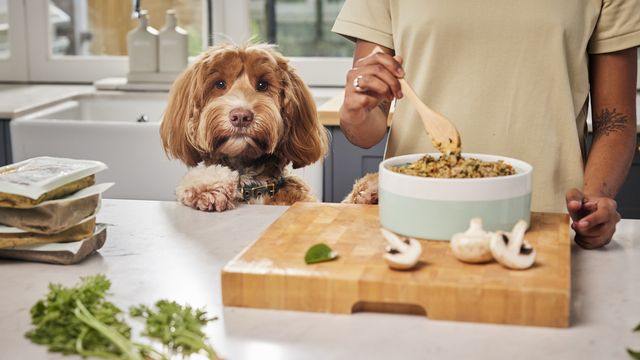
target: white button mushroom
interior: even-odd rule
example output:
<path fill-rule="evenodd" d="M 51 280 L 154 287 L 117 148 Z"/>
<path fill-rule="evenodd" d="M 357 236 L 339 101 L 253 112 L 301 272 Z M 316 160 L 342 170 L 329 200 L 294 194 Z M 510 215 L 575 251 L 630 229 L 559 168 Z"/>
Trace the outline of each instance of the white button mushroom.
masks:
<path fill-rule="evenodd" d="M 451 240 L 450 245 L 453 254 L 461 261 L 472 263 L 479 263 L 491 261 L 493 258 L 490 247 L 490 243 L 492 234 L 483 230 L 482 225 L 482 220 L 479 218 L 473 218 L 470 222 L 470 226 L 468 230 L 462 233 L 454 234 Z"/>
<path fill-rule="evenodd" d="M 519 220 L 510 233 L 499 231 L 494 234 L 491 239 L 490 246 L 491 252 L 494 258 L 503 266 L 513 269 L 525 269 L 530 267 L 534 264 L 536 255 L 535 251 L 528 242 L 524 240 L 524 235 L 528 226 L 525 220 Z"/>
<path fill-rule="evenodd" d="M 401 238 L 395 234 L 381 227 L 381 232 L 384 238 L 387 240 L 388 244 L 384 258 L 390 268 L 397 270 L 407 270 L 413 268 L 418 262 L 422 251 L 422 247 L 418 240 L 411 238 Z"/>

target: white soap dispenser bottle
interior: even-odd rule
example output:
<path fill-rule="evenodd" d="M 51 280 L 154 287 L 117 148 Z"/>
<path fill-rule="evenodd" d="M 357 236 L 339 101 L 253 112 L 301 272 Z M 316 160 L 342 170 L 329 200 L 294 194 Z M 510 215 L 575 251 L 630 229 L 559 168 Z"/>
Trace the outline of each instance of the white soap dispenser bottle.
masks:
<path fill-rule="evenodd" d="M 171 9 L 166 11 L 166 20 L 165 25 L 161 30 L 159 36 L 159 70 L 163 73 L 175 73 L 180 72 L 187 67 L 188 59 L 188 36 L 185 30 L 177 26 L 177 19 L 175 10 Z"/>
<path fill-rule="evenodd" d="M 128 46 L 129 68 L 129 73 L 148 72 L 158 72 L 158 31 L 148 25 L 148 14 L 146 10 L 141 10 L 139 14 L 139 26 L 129 32 L 127 36 Z"/>

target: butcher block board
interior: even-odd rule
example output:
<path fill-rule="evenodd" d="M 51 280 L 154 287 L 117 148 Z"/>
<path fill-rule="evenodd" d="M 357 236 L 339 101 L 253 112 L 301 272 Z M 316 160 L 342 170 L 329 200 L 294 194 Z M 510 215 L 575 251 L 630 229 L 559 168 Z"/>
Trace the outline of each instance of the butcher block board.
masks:
<path fill-rule="evenodd" d="M 484 264 L 466 264 L 459 261 L 451 254 L 449 242 L 422 240 L 423 252 L 419 266 L 411 271 L 397 271 L 389 269 L 382 257 L 386 243 L 379 231 L 378 207 L 374 205 L 359 205 L 312 203 L 298 203 L 292 206 L 263 233 L 261 237 L 225 266 L 222 272 L 222 292 L 224 305 L 228 306 L 294 310 L 346 314 L 359 311 L 377 311 L 422 314 L 434 319 L 490 323 L 561 327 L 569 327 L 570 291 L 571 277 L 569 219 L 566 214 L 532 213 L 531 226 L 525 237 L 537 251 L 535 267 L 522 271 L 507 269 L 495 262 Z M 304 263 L 304 254 L 315 243 L 326 243 L 340 255 L 337 260 L 309 265 Z"/>

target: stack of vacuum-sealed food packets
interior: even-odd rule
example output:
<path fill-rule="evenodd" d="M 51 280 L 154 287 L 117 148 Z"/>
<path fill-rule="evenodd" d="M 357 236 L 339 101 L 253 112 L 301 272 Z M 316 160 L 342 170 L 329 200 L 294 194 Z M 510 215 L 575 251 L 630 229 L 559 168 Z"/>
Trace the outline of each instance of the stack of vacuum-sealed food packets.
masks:
<path fill-rule="evenodd" d="M 76 263 L 102 246 L 106 239 L 106 225 L 96 223 L 96 215 L 100 207 L 101 194 L 114 184 L 110 183 L 96 184 L 96 174 L 108 167 L 100 161 L 48 157 L 37 157 L 6 166 L 0 168 L 0 257 L 63 264 Z"/>

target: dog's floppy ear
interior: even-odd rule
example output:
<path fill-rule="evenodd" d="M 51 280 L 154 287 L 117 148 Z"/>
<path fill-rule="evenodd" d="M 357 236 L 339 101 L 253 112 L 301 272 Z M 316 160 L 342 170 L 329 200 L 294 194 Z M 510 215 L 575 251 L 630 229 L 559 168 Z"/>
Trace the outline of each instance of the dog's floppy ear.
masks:
<path fill-rule="evenodd" d="M 284 139 L 280 146 L 281 153 L 292 162 L 294 168 L 302 167 L 313 163 L 322 158 L 327 153 L 328 139 L 327 131 L 317 118 L 316 106 L 310 91 L 293 68 L 289 66 L 288 61 L 280 55 L 275 54 L 278 64 L 283 73 L 283 87 L 282 116 L 287 124 Z"/>
<path fill-rule="evenodd" d="M 202 159 L 201 155 L 194 146 L 195 127 L 197 125 L 203 103 L 203 85 L 201 64 L 197 62 L 182 73 L 173 84 L 169 94 L 169 99 L 160 128 L 160 133 L 165 153 L 171 158 L 179 159 L 190 167 L 196 166 Z"/>

